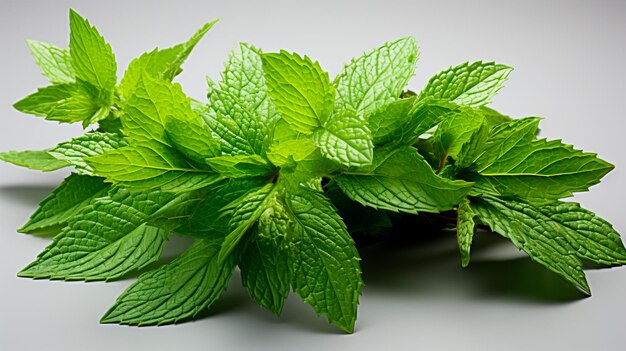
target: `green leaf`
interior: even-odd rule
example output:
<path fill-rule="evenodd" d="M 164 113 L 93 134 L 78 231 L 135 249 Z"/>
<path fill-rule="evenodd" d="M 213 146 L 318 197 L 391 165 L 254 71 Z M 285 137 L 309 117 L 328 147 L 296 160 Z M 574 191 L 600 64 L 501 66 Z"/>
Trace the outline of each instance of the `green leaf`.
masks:
<path fill-rule="evenodd" d="M 113 188 L 108 195 L 96 199 L 69 220 L 68 225 L 38 257 L 36 261 L 27 266 L 18 275 L 24 277 L 75 280 L 108 280 L 115 279 L 157 260 L 162 248 L 169 235 L 167 231 L 150 226 L 148 222 L 159 212 L 175 201 L 175 197 L 159 191 L 136 193 L 132 194 L 127 189 Z"/>
<path fill-rule="evenodd" d="M 224 239 L 219 255 L 220 261 L 228 257 L 249 230 L 257 221 L 261 215 L 267 208 L 269 203 L 275 201 L 276 187 L 270 183 L 257 190 L 251 192 L 241 199 L 235 201 L 236 207 L 233 209 L 229 223 L 229 233 Z"/>
<path fill-rule="evenodd" d="M 318 62 L 314 62 L 306 56 L 303 58 L 297 54 L 291 54 L 282 50 L 281 53 L 262 54 L 263 67 L 272 99 L 279 113 L 296 131 L 307 134 L 311 133 L 328 119 L 333 108 L 334 90 L 331 85 L 328 73 L 323 71 Z"/>
<path fill-rule="evenodd" d="M 192 110 L 190 100 L 183 92 L 179 84 L 173 83 L 144 74 L 137 83 L 136 88 L 124 107 L 124 113 L 121 118 L 124 132 L 129 138 L 131 145 L 134 141 L 143 142 L 156 142 L 171 147 L 171 140 L 179 141 L 183 131 L 177 128 L 167 131 L 166 127 L 169 121 L 171 126 L 176 126 L 170 122 L 175 118 L 182 123 L 189 123 L 196 131 L 201 124 L 200 117 Z"/>
<path fill-rule="evenodd" d="M 56 234 L 66 225 L 68 221 L 76 215 L 95 198 L 105 195 L 109 188 L 100 178 L 71 174 L 54 190 L 40 203 L 38 208 L 32 215 L 29 220 L 22 228 L 18 229 L 19 232 L 31 234 L 44 235 Z"/>
<path fill-rule="evenodd" d="M 347 167 L 354 167 L 365 166 L 371 164 L 373 159 L 373 146 L 371 133 L 364 118 L 346 111 L 346 115 L 333 115 L 324 125 L 322 129 L 317 129 L 313 135 L 313 141 L 325 157 Z"/>
<path fill-rule="evenodd" d="M 470 205 L 470 201 L 465 197 L 459 204 L 457 211 L 457 237 L 459 249 L 461 256 L 461 262 L 463 268 L 468 266 L 470 259 L 470 250 L 474 234 L 475 226 L 474 218 L 476 214 Z"/>
<path fill-rule="evenodd" d="M 52 44 L 42 42 L 34 40 L 27 40 L 27 43 L 37 64 L 41 69 L 44 76 L 53 84 L 58 84 L 71 83 L 75 81 L 76 73 L 72 65 L 72 62 L 69 50 L 61 49 Z"/>
<path fill-rule="evenodd" d="M 170 122 L 175 118 L 181 123 L 185 123 L 198 132 L 202 127 L 200 118 L 191 108 L 190 101 L 181 90 L 180 85 L 143 75 L 125 106 L 122 118 L 123 130 L 128 136 L 129 146 L 108 152 L 102 155 L 89 158 L 88 162 L 94 169 L 96 174 L 107 178 L 108 181 L 137 190 L 142 190 L 160 187 L 162 191 L 180 192 L 198 189 L 220 180 L 221 176 L 188 160 L 175 146 L 182 145 L 181 150 L 191 155 L 211 156 L 215 146 L 208 138 L 203 144 L 205 149 L 196 149 L 194 154 L 189 149 L 194 145 L 193 141 L 182 141 L 185 137 L 184 129 Z M 210 136 L 199 132 L 204 138 Z"/>
<path fill-rule="evenodd" d="M 248 154 L 264 155 L 268 147 L 272 128 L 278 117 L 274 105 L 270 100 L 263 72 L 260 50 L 250 45 L 241 43 L 231 52 L 222 75 L 222 79 L 218 86 L 212 86 L 208 96 L 210 103 L 207 110 L 201 115 L 205 122 L 212 130 L 216 138 L 221 144 L 223 153 L 231 155 Z"/>
<path fill-rule="evenodd" d="M 574 192 L 585 191 L 591 186 L 598 183 L 602 177 L 615 167 L 611 164 L 596 157 L 595 153 L 586 153 L 576 149 L 557 140 L 548 141 L 544 139 L 538 140 L 534 138 L 539 122 L 538 118 L 526 118 L 501 125 L 494 130 L 486 145 L 485 151 L 476 162 L 475 169 L 478 174 L 472 177 L 483 192 L 506 195 L 515 195 L 534 203 L 546 203 L 557 199 L 571 196 Z"/>
<path fill-rule="evenodd" d="M 241 272 L 242 284 L 247 290 L 251 298 L 261 306 L 279 316 L 290 290 L 291 274 L 289 255 L 289 240 L 288 236 L 291 231 L 291 223 L 287 213 L 281 203 L 275 201 L 261 215 L 258 222 L 258 227 L 255 234 L 246 247 L 239 265 Z"/>
<path fill-rule="evenodd" d="M 76 77 L 91 84 L 96 87 L 104 91 L 112 92 L 115 86 L 116 82 L 117 65 L 111 47 L 90 23 L 73 10 L 70 10 L 70 43 L 69 43 L 72 65 L 76 73 Z"/>
<path fill-rule="evenodd" d="M 542 206 L 535 206 L 517 201 L 499 199 L 488 195 L 481 198 L 472 199 L 472 207 L 482 222 L 490 226 L 493 230 L 510 239 L 519 248 L 525 252 L 535 261 L 568 280 L 586 293 L 591 294 L 582 269 L 581 258 L 601 264 L 613 265 L 626 263 L 626 251 L 617 232 L 605 221 L 591 212 L 582 208 L 576 203 L 558 202 Z"/>
<path fill-rule="evenodd" d="M 0 152 L 0 160 L 31 169 L 47 172 L 63 168 L 70 165 L 66 162 L 58 160 L 48 153 L 46 150 L 42 151 L 32 151 L 29 150 L 25 151 L 14 151 Z"/>
<path fill-rule="evenodd" d="M 71 123 L 82 122 L 85 127 L 90 124 L 107 117 L 110 109 L 108 102 L 104 101 L 99 91 L 92 86 L 79 82 L 74 84 L 71 88 L 70 96 L 59 101 L 51 108 L 47 114 L 46 119 L 63 123 Z"/>
<path fill-rule="evenodd" d="M 127 146 L 126 142 L 122 138 L 119 134 L 111 133 L 90 132 L 81 136 L 60 144 L 48 151 L 48 153 L 57 159 L 68 163 L 75 167 L 78 174 L 87 175 L 93 175 L 93 169 L 87 163 L 85 159 L 92 156 L 100 155 L 108 151 Z"/>
<path fill-rule="evenodd" d="M 239 43 L 237 47 L 230 52 L 225 68 L 221 75 L 221 80 L 219 84 L 220 89 L 227 92 L 238 101 L 240 105 L 252 114 L 257 125 L 256 128 L 261 129 L 262 124 L 272 124 L 279 117 L 276 111 L 276 107 L 271 101 L 263 69 L 262 56 L 261 50 L 247 43 Z"/>
<path fill-rule="evenodd" d="M 457 161 L 455 165 L 460 168 L 468 167 L 483 150 L 487 137 L 489 131 L 483 115 L 474 109 L 463 108 L 447 115 L 439 125 L 431 140 L 436 156 L 440 161 L 440 168 L 442 168 L 447 158 L 449 157 Z"/>
<path fill-rule="evenodd" d="M 349 333 L 353 332 L 357 313 L 358 299 L 361 292 L 362 282 L 359 262 L 360 258 L 352 240 L 343 222 L 330 202 L 323 194 L 300 186 L 295 192 L 287 192 L 286 197 L 286 204 L 294 222 L 294 242 L 293 261 L 294 268 L 292 286 L 305 302 L 311 305 L 317 314 L 326 314 L 329 320 L 343 330 Z"/>
<path fill-rule="evenodd" d="M 205 159 L 215 157 L 220 155 L 220 145 L 213 137 L 210 130 L 199 119 L 195 120 L 182 120 L 173 116 L 167 116 L 165 127 L 167 137 L 172 147 L 176 149 L 192 160 L 198 163 L 204 163 Z"/>
<path fill-rule="evenodd" d="M 219 20 L 214 20 L 203 25 L 188 41 L 166 49 L 155 49 L 149 53 L 145 53 L 131 61 L 120 83 L 119 88 L 120 93 L 126 97 L 131 96 L 144 71 L 148 75 L 170 81 L 182 71 L 181 66 L 187 58 L 193 49 L 204 36 L 215 24 Z"/>
<path fill-rule="evenodd" d="M 50 113 L 59 102 L 71 98 L 74 93 L 77 89 L 77 84 L 62 84 L 60 85 L 53 85 L 38 89 L 38 91 L 30 95 L 15 103 L 13 107 L 21 112 L 38 116 L 48 116 Z"/>
<path fill-rule="evenodd" d="M 335 79 L 333 83 L 336 88 L 335 113 L 340 113 L 345 110 L 354 111 L 361 116 L 367 116 L 382 107 L 400 98 L 403 89 L 414 74 L 416 62 L 419 56 L 418 46 L 414 38 L 406 37 L 385 44 L 353 60 L 345 66 L 341 72 Z"/>
<path fill-rule="evenodd" d="M 263 176 L 267 176 L 276 170 L 272 165 L 268 164 L 266 160 L 257 155 L 234 155 L 236 156 L 225 155 L 206 159 L 205 162 L 216 172 L 224 176 L 231 178 Z"/>
<path fill-rule="evenodd" d="M 459 203 L 468 192 L 472 184 L 463 181 L 451 180 L 437 176 L 430 166 L 414 148 L 408 146 L 376 149 L 372 165 L 354 170 L 347 171 L 333 178 L 348 197 L 366 206 L 397 212 L 399 211 L 411 213 L 424 212 L 438 212 L 451 209 Z"/>
<path fill-rule="evenodd" d="M 428 84 L 420 94 L 420 98 L 431 97 L 449 100 L 460 105 L 473 106 L 482 106 L 488 104 L 491 100 L 502 87 L 508 76 L 511 72 L 513 68 L 500 64 L 496 64 L 492 62 L 483 63 L 482 61 L 478 61 L 471 64 L 465 63 L 445 70 L 431 78 Z"/>
<path fill-rule="evenodd" d="M 163 266 L 156 270 L 141 275 L 138 281 L 129 287 L 102 318 L 101 323 L 116 323 L 134 325 L 159 325 L 177 322 L 186 318 L 193 317 L 205 310 L 216 301 L 225 289 L 236 264 L 236 258 L 233 254 L 220 264 L 217 258 L 220 247 L 220 240 L 203 239 L 197 241 L 185 252 L 170 263 Z"/>
<path fill-rule="evenodd" d="M 376 111 L 369 117 L 368 122 L 369 127 L 372 132 L 374 145 L 397 144 L 412 145 L 425 133 L 437 125 L 445 115 L 459 107 L 457 105 L 441 100 L 436 100 L 431 98 L 420 100 L 413 96 L 405 99 L 401 99 L 388 104 Z"/>
<path fill-rule="evenodd" d="M 497 111 L 493 109 L 489 108 L 485 106 L 480 106 L 477 110 L 482 114 L 486 121 L 487 125 L 491 128 L 495 127 L 501 124 L 511 122 L 512 118 L 510 116 L 504 115 Z"/>
<path fill-rule="evenodd" d="M 268 181 L 256 178 L 242 178 L 240 179 L 228 179 L 209 186 L 205 191 L 211 195 L 198 204 L 190 217 L 184 224 L 176 229 L 176 233 L 202 238 L 219 238 L 223 239 L 229 232 L 229 224 L 230 218 L 224 208 L 244 199 L 245 195 L 264 186 Z"/>
<path fill-rule="evenodd" d="M 204 187 L 223 179 L 221 175 L 210 170 L 198 168 L 188 162 L 180 153 L 173 149 L 157 143 L 141 142 L 135 142 L 133 145 L 109 151 L 101 155 L 90 157 L 86 159 L 96 175 L 104 177 L 109 182 L 138 191 L 158 188 L 165 192 L 181 192 L 190 191 Z"/>
<path fill-rule="evenodd" d="M 306 160 L 315 159 L 318 153 L 317 148 L 310 138 L 306 139 L 286 140 L 278 143 L 274 142 L 270 148 L 267 154 L 268 159 L 276 166 L 281 167 Z"/>

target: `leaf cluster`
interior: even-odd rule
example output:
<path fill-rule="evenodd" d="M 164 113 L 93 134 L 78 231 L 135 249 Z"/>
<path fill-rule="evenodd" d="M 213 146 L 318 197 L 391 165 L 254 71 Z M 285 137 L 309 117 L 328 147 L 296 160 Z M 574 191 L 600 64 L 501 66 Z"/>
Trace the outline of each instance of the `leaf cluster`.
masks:
<path fill-rule="evenodd" d="M 353 233 L 381 234 L 399 216 L 449 212 L 455 220 L 462 266 L 469 264 L 471 242 L 480 224 L 504 236 L 533 260 L 590 294 L 581 264 L 586 260 L 605 265 L 626 264 L 626 252 L 620 238 L 609 223 L 575 203 L 561 201 L 576 192 L 586 191 L 614 167 L 606 161 L 556 140 L 539 139 L 539 117 L 513 119 L 486 106 L 503 86 L 512 68 L 491 62 L 464 63 L 437 73 L 419 93 L 404 90 L 414 73 L 419 52 L 415 39 L 408 37 L 390 41 L 348 62 L 334 79 L 309 57 L 285 51 L 268 53 L 242 42 L 229 55 L 219 81 L 210 81 L 206 101 L 190 99 L 174 81 L 191 50 L 217 21 L 207 23 L 187 41 L 166 49 L 155 49 L 134 59 L 118 82 L 116 60 L 110 45 L 89 22 L 71 10 L 69 50 L 36 41 L 27 42 L 39 67 L 51 83 L 13 105 L 23 112 L 63 123 L 82 123 L 87 133 L 43 151 L 0 152 L 1 160 L 44 172 L 72 166 L 74 172 L 44 200 L 20 232 L 54 236 L 52 243 L 18 275 L 23 277 L 89 281 L 120 279 L 157 261 L 170 235 L 192 236 L 194 244 L 174 260 L 144 274 L 120 296 L 101 322 L 140 325 L 173 323 L 196 316 L 219 298 L 236 267 L 240 268 L 242 283 L 255 303 L 279 315 L 291 290 L 345 332 L 353 332 L 363 280 Z"/>

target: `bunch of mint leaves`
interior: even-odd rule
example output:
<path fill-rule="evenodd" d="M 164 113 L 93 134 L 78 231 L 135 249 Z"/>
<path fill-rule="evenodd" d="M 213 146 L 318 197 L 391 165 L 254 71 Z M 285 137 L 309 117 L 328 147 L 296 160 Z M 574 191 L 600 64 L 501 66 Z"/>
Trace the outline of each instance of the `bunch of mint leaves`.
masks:
<path fill-rule="evenodd" d="M 472 239 L 480 224 L 507 238 L 533 260 L 590 294 L 583 270 L 583 260 L 611 266 L 626 263 L 626 252 L 619 236 L 609 223 L 575 203 L 559 201 L 598 183 L 614 166 L 557 140 L 538 139 L 539 117 L 514 119 L 486 107 L 513 70 L 505 65 L 482 61 L 452 67 L 434 76 L 419 94 L 405 89 L 420 56 L 415 39 L 408 37 L 389 42 L 349 62 L 334 79 L 309 57 L 287 52 L 265 53 L 249 44 L 239 44 L 230 54 L 219 82 L 209 81 L 208 102 L 190 99 L 173 79 L 181 72 L 181 64 L 216 21 L 207 23 L 187 41 L 166 49 L 155 49 L 132 60 L 118 84 L 117 65 L 111 47 L 89 22 L 71 9 L 69 50 L 33 40 L 28 43 L 37 63 L 51 83 L 15 104 L 17 110 L 63 123 L 83 123 L 86 134 L 42 151 L 0 152 L 1 160 L 44 172 L 72 166 L 74 170 L 41 204 L 20 232 L 54 237 L 52 243 L 18 275 L 22 277 L 91 281 L 120 279 L 157 261 L 166 242 L 173 233 L 194 238 L 192 246 L 172 261 L 139 276 L 102 318 L 103 323 L 146 325 L 173 323 L 196 316 L 219 298 L 237 266 L 251 299 L 278 316 L 291 290 L 344 331 L 353 332 L 362 285 L 360 259 L 352 237 L 357 230 L 375 235 L 401 213 L 409 215 L 449 211 L 455 220 L 462 266 L 469 264 Z M 351 222 L 350 232 L 342 217 Z"/>

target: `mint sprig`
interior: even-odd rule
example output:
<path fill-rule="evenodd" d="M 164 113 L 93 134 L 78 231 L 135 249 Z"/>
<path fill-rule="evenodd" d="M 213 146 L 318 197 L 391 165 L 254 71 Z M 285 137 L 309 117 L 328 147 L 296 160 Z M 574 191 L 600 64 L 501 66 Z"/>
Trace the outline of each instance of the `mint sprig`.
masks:
<path fill-rule="evenodd" d="M 70 49 L 36 41 L 28 41 L 35 60 L 51 83 L 13 105 L 20 111 L 64 123 L 83 123 L 86 134 L 41 151 L 12 151 L 0 153 L 1 160 L 44 172 L 72 166 L 74 172 L 44 200 L 20 232 L 54 236 L 52 243 L 17 275 L 24 277 L 90 281 L 119 279 L 157 262 L 170 235 L 191 236 L 194 245 L 175 259 L 143 274 L 124 292 L 104 316 L 101 322 L 140 325 L 175 323 L 199 315 L 221 296 L 236 266 L 252 300 L 278 316 L 291 290 L 345 332 L 353 332 L 362 285 L 360 259 L 352 236 L 393 234 L 393 223 L 405 216 L 420 214 L 456 228 L 462 267 L 469 265 L 472 240 L 482 226 L 500 234 L 537 262 L 590 295 L 583 269 L 583 260 L 608 266 L 626 264 L 626 249 L 611 224 L 575 203 L 561 200 L 577 192 L 586 191 L 614 168 L 612 164 L 556 140 L 538 139 L 540 117 L 513 119 L 486 106 L 503 86 L 512 68 L 492 62 L 465 63 L 436 74 L 419 94 L 406 89 L 420 52 L 414 38 L 402 38 L 382 45 L 350 61 L 334 79 L 310 57 L 284 51 L 268 53 L 242 42 L 230 53 L 219 82 L 208 81 L 207 101 L 190 99 L 173 79 L 182 71 L 181 65 L 216 21 L 206 23 L 187 41 L 166 49 L 155 49 L 133 60 L 118 83 L 116 60 L 112 50 L 96 28 L 74 11 L 70 11 Z"/>

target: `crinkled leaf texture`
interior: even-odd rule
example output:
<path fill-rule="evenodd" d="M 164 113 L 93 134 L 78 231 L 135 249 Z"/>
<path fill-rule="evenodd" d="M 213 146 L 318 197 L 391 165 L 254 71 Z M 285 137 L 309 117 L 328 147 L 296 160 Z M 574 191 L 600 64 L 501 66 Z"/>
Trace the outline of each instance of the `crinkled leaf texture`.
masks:
<path fill-rule="evenodd" d="M 45 235 L 56 234 L 66 225 L 68 221 L 76 215 L 95 198 L 105 195 L 110 186 L 104 183 L 101 178 L 75 174 L 71 174 L 54 190 L 40 203 L 38 208 L 32 215 L 27 223 L 17 231 L 32 234 Z"/>
<path fill-rule="evenodd" d="M 583 152 L 556 140 L 535 139 L 538 128 L 539 118 L 524 118 L 496 127 L 487 142 L 484 151 L 475 162 L 474 168 L 478 175 L 470 178 L 476 181 L 481 191 L 504 195 L 514 195 L 535 203 L 548 203 L 554 200 L 571 196 L 573 192 L 586 191 L 591 186 L 598 183 L 603 176 L 613 169 L 613 165 L 596 157 L 596 154 Z"/>
<path fill-rule="evenodd" d="M 236 256 L 232 255 L 220 263 L 217 256 L 221 246 L 221 240 L 199 239 L 185 252 L 171 262 L 155 270 L 142 274 L 136 283 L 130 286 L 118 299 L 108 312 L 102 317 L 101 322 L 106 323 L 116 323 L 134 325 L 157 325 L 175 323 L 186 318 L 193 317 L 207 308 L 216 301 L 225 289 L 236 264 Z"/>
<path fill-rule="evenodd" d="M 162 248 L 170 233 L 164 230 L 150 226 L 148 222 L 156 213 L 174 202 L 175 196 L 158 191 L 139 193 L 131 193 L 127 190 L 115 187 L 105 196 L 94 199 L 69 221 L 68 225 L 38 257 L 36 261 L 30 264 L 18 274 L 23 277 L 75 280 L 108 280 L 117 278 L 127 273 L 140 268 L 158 259 Z"/>
<path fill-rule="evenodd" d="M 590 295 L 590 290 L 583 272 L 582 259 L 605 265 L 620 265 L 626 263 L 626 251 L 619 235 L 610 224 L 593 213 L 582 208 L 576 203 L 560 202 L 539 206 L 531 205 L 520 201 L 499 199 L 495 197 L 485 196 L 471 200 L 472 210 L 476 212 L 482 222 L 488 225 L 491 229 L 508 238 L 519 248 L 528 254 L 532 259 L 571 282 L 584 292 Z"/>
<path fill-rule="evenodd" d="M 461 105 L 472 106 L 482 106 L 488 104 L 502 87 L 508 76 L 511 72 L 513 68 L 500 64 L 496 64 L 492 62 L 483 63 L 482 61 L 478 61 L 471 64 L 465 63 L 448 69 L 431 78 L 429 82 L 420 95 L 420 97 L 434 97 L 440 99 L 446 99 Z"/>
<path fill-rule="evenodd" d="M 458 180 L 450 180 L 436 175 L 430 166 L 414 148 L 406 146 L 378 149 L 377 148 L 372 165 L 347 171 L 336 177 L 334 179 L 347 196 L 363 205 L 386 210 L 412 213 L 425 212 L 438 212 L 451 209 L 468 193 L 472 184 Z"/>
<path fill-rule="evenodd" d="M 187 41 L 166 49 L 155 49 L 133 60 L 117 86 L 117 64 L 110 45 L 89 22 L 71 10 L 69 51 L 38 41 L 27 42 L 38 65 L 51 83 L 14 104 L 16 110 L 64 123 L 82 122 L 84 127 L 98 122 L 98 129 L 44 151 L 0 152 L 0 159 L 32 169 L 48 171 L 70 166 L 76 170 L 41 203 L 21 232 L 55 236 L 51 244 L 18 275 L 25 277 L 73 280 L 115 280 L 157 261 L 165 243 L 173 232 L 194 238 L 193 246 L 173 260 L 139 276 L 102 318 L 103 323 L 150 325 L 173 323 L 196 316 L 214 303 L 224 291 L 236 265 L 241 269 L 242 284 L 257 304 L 279 316 L 291 289 L 343 331 L 353 332 L 362 285 L 360 259 L 349 231 L 374 235 L 385 233 L 401 214 L 455 212 L 461 264 L 467 266 L 476 225 L 487 225 L 507 238 L 536 261 L 589 293 L 582 267 L 583 259 L 607 265 L 626 264 L 626 249 L 610 224 L 574 203 L 555 201 L 587 189 L 613 168 L 611 164 L 557 141 L 537 140 L 538 118 L 513 119 L 485 106 L 503 86 L 512 68 L 489 62 L 458 65 L 434 76 L 420 94 L 404 89 L 414 73 L 419 51 L 414 38 L 402 38 L 385 44 L 348 62 L 332 82 L 319 63 L 305 56 L 284 51 L 265 54 L 250 44 L 240 43 L 230 53 L 218 84 L 209 79 L 208 103 L 190 99 L 173 79 L 182 71 L 182 63 L 216 21 L 206 23 Z"/>
<path fill-rule="evenodd" d="M 294 289 L 306 303 L 310 304 L 318 314 L 326 314 L 329 320 L 347 332 L 353 332 L 356 318 L 358 299 L 361 292 L 362 282 L 359 262 L 360 258 L 352 240 L 343 222 L 330 202 L 322 193 L 302 187 L 297 191 L 287 194 L 286 198 L 287 206 L 294 222 L 294 275 L 292 283 Z"/>

